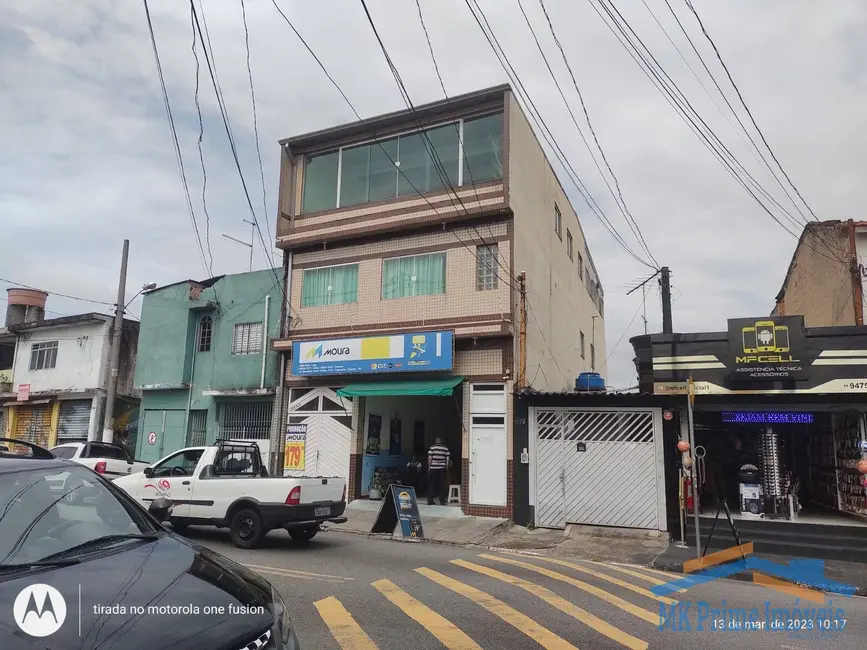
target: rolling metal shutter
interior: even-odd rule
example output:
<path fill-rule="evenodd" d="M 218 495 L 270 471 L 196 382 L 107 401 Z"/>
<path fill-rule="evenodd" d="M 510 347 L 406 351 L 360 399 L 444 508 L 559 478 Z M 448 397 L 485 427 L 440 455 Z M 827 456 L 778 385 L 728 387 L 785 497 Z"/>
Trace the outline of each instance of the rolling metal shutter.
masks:
<path fill-rule="evenodd" d="M 18 412 L 12 437 L 21 440 L 33 443 L 46 448 L 49 446 L 51 427 L 51 408 L 47 405 L 18 407 Z"/>
<path fill-rule="evenodd" d="M 74 441 L 87 439 L 88 433 L 92 400 L 71 400 L 61 402 L 58 427 L 57 443 Z"/>

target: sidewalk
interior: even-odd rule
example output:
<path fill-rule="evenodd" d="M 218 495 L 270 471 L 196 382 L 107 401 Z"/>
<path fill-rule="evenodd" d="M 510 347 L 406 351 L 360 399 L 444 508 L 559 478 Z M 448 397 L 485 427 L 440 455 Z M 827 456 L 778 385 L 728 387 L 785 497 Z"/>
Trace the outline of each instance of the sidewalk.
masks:
<path fill-rule="evenodd" d="M 424 504 L 418 504 L 426 540 L 460 545 L 475 544 L 490 536 L 498 529 L 509 524 L 507 519 L 466 516 L 458 506 L 431 506 Z M 328 530 L 333 531 L 368 535 L 383 501 L 355 500 L 348 505 L 344 514 L 348 520 L 345 524 L 329 525 Z"/>

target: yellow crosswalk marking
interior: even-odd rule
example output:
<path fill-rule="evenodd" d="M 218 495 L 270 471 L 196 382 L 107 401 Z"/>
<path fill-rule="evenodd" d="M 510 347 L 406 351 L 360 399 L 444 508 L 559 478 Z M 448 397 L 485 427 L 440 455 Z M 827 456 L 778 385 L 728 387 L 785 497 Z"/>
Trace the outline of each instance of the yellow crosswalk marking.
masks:
<path fill-rule="evenodd" d="M 519 587 L 538 597 L 554 607 L 578 620 L 600 633 L 628 648 L 635 650 L 646 650 L 648 643 L 629 634 L 610 624 L 585 610 L 578 607 L 546 588 L 536 584 L 491 568 L 459 559 L 451 560 L 456 565 Z"/>
<path fill-rule="evenodd" d="M 377 650 L 377 646 L 361 628 L 338 599 L 332 596 L 315 602 L 314 604 L 323 620 L 338 643 L 343 650 Z"/>
<path fill-rule="evenodd" d="M 678 602 L 670 598 L 657 595 L 646 589 L 607 574 L 592 570 L 574 563 L 545 556 L 535 556 L 538 560 L 567 567 L 616 585 L 657 601 L 669 604 L 673 604 Z"/>
<path fill-rule="evenodd" d="M 677 579 L 679 575 L 671 572 L 661 571 L 645 567 L 642 567 L 642 570 L 648 573 L 659 576 L 665 578 L 669 581 Z"/>
<path fill-rule="evenodd" d="M 659 616 L 651 611 L 633 604 L 600 588 L 565 575 L 540 566 L 503 557 L 481 554 L 479 557 L 520 567 L 574 586 L 603 600 L 654 625 L 659 625 Z"/>
<path fill-rule="evenodd" d="M 531 638 L 548 650 L 577 650 L 576 647 L 527 616 L 483 591 L 437 572 L 427 568 L 422 567 L 415 569 L 416 572 L 474 602 Z"/>
<path fill-rule="evenodd" d="M 483 650 L 480 646 L 456 626 L 424 604 L 414 598 L 387 579 L 383 579 L 370 584 L 375 588 L 411 618 L 424 627 L 446 647 L 452 650 Z"/>
<path fill-rule="evenodd" d="M 628 568 L 622 565 L 600 562 L 590 561 L 588 560 L 589 563 L 600 566 L 623 573 L 642 580 L 654 585 L 659 585 L 666 584 L 675 578 L 670 576 L 668 580 L 662 580 L 658 578 L 647 575 L 639 571 Z M 682 593 L 686 592 L 686 589 L 681 589 L 677 592 Z"/>

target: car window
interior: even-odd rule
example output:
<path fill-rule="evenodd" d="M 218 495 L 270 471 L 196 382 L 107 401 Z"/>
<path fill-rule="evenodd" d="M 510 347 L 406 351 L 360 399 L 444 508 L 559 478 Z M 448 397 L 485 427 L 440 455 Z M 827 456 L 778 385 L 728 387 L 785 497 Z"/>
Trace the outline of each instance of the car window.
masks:
<path fill-rule="evenodd" d="M 127 458 L 126 454 L 123 449 L 114 446 L 97 443 L 91 443 L 88 457 L 95 458 L 102 458 L 126 460 Z"/>
<path fill-rule="evenodd" d="M 230 449 L 221 451 L 218 455 L 215 464 L 215 474 L 250 475 L 259 475 L 260 469 L 258 454 L 248 449 Z"/>
<path fill-rule="evenodd" d="M 59 447 L 55 447 L 50 450 L 53 455 L 58 458 L 69 459 L 73 458 L 78 448 L 73 446 L 61 446 Z"/>
<path fill-rule="evenodd" d="M 62 468 L 31 470 L 0 475 L 0 511 L 2 518 L 0 529 L 0 565 L 33 562 L 98 538 L 110 535 L 153 533 L 156 528 L 138 507 L 117 495 L 91 471 L 83 467 L 64 464 Z"/>
<path fill-rule="evenodd" d="M 153 476 L 157 477 L 172 476 L 191 476 L 203 452 L 201 449 L 183 451 L 173 455 L 163 461 L 154 467 Z"/>

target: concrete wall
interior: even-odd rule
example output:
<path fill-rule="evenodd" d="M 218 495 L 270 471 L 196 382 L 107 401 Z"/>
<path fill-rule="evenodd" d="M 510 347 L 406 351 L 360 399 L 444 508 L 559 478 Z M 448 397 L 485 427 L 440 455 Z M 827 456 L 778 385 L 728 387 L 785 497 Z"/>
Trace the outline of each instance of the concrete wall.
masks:
<path fill-rule="evenodd" d="M 19 384 L 30 384 L 31 393 L 59 391 L 74 393 L 96 389 L 101 386 L 103 364 L 108 362 L 110 323 L 85 323 L 33 330 L 21 335 L 13 374 L 15 383 L 13 390 L 17 392 Z M 36 343 L 58 341 L 56 368 L 34 371 L 29 370 L 32 345 Z"/>
<path fill-rule="evenodd" d="M 595 317 L 596 368 L 601 367 L 606 359 L 605 323 L 587 290 L 587 271 L 598 279 L 579 220 L 520 107 L 511 93 L 508 116 L 509 158 L 509 201 L 514 214 L 515 242 L 515 272 L 527 271 L 528 324 L 527 329 L 527 380 L 535 389 L 552 391 L 573 387 L 578 373 L 590 370 L 590 346 L 592 342 Z M 555 231 L 555 203 L 562 216 L 562 240 Z M 567 228 L 573 238 L 574 260 L 567 255 Z M 580 356 L 580 335 L 583 331 L 586 343 L 585 359 Z M 583 281 L 579 274 L 578 253 L 583 260 Z"/>
<path fill-rule="evenodd" d="M 867 223 L 857 223 L 855 231 L 856 256 L 858 275 L 862 289 L 862 305 L 867 308 L 867 283 Z"/>
<path fill-rule="evenodd" d="M 853 281 L 850 264 L 850 229 L 848 223 L 833 223 L 811 225 L 796 249 L 786 279 L 782 300 L 773 311 L 774 315 L 804 315 L 806 327 L 856 325 L 853 297 Z"/>

